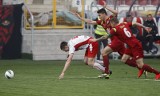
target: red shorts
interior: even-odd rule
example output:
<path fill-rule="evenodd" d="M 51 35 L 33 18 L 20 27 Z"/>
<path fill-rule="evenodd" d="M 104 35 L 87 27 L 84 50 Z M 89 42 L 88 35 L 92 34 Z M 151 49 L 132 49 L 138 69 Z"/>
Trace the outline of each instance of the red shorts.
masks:
<path fill-rule="evenodd" d="M 143 53 L 143 49 L 141 44 L 137 44 L 136 46 L 131 48 L 127 48 L 125 51 L 125 54 L 129 55 L 136 59 L 136 60 L 140 58 L 143 58 L 144 57 Z"/>
<path fill-rule="evenodd" d="M 98 45 L 99 47 L 98 42 L 92 42 L 94 43 L 90 43 L 86 50 L 85 55 L 85 57 L 95 58 L 96 54 L 97 56 L 98 50 Z"/>
<path fill-rule="evenodd" d="M 110 44 L 107 45 L 114 51 L 112 52 L 118 52 L 122 57 L 123 53 L 124 55 L 125 49 L 124 43 L 117 39 L 113 39 Z"/>

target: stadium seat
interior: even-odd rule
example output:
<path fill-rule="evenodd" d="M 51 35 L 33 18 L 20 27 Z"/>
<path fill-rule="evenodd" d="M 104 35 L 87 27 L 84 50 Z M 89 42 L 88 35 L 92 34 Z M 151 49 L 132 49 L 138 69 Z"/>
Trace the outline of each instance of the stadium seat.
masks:
<path fill-rule="evenodd" d="M 151 5 L 158 5 L 159 0 L 151 0 Z"/>
<path fill-rule="evenodd" d="M 147 0 L 138 0 L 139 5 L 147 5 Z"/>
<path fill-rule="evenodd" d="M 132 0 L 125 0 L 126 5 L 130 5 L 129 6 L 132 4 Z"/>

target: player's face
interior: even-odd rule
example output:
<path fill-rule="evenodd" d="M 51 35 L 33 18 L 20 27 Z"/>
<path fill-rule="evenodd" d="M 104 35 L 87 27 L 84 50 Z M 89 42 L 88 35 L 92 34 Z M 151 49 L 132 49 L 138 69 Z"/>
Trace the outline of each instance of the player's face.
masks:
<path fill-rule="evenodd" d="M 100 20 L 104 20 L 105 15 L 101 13 L 98 14 L 98 15 L 100 19 Z"/>
<path fill-rule="evenodd" d="M 63 50 L 63 51 L 68 52 L 69 51 L 69 47 L 67 46 L 65 46 Z"/>
<path fill-rule="evenodd" d="M 150 21 L 154 18 L 153 17 L 149 15 L 147 18 L 149 22 Z"/>
<path fill-rule="evenodd" d="M 132 22 L 133 17 L 132 19 L 132 17 L 127 17 L 126 20 L 128 22 Z"/>

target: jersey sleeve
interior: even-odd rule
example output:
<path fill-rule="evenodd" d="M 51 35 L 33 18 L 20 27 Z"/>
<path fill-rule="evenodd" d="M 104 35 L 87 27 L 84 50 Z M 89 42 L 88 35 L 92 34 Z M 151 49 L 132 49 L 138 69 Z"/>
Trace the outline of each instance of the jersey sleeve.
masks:
<path fill-rule="evenodd" d="M 75 52 L 75 48 L 71 42 L 68 42 L 69 50 L 69 54 L 73 54 Z"/>
<path fill-rule="evenodd" d="M 111 14 L 109 18 L 117 17 L 117 15 L 113 14 L 112 15 Z"/>
<path fill-rule="evenodd" d="M 70 47 L 69 50 L 69 54 L 73 54 L 75 52 L 75 48 L 74 47 Z"/>
<path fill-rule="evenodd" d="M 101 22 L 101 20 L 98 20 L 96 21 L 98 25 L 101 25 L 102 20 Z"/>

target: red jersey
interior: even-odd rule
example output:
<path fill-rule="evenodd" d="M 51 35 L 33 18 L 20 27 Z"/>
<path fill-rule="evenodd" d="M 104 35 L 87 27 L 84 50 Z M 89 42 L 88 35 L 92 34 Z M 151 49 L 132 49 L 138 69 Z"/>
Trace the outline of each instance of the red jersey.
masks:
<path fill-rule="evenodd" d="M 108 31 L 112 29 L 112 27 L 110 23 L 110 19 L 114 17 L 113 15 L 110 15 L 109 18 L 108 17 L 105 21 L 99 20 L 96 21 L 98 25 L 104 26 L 102 27 L 107 31 Z M 114 40 L 120 41 L 116 39 L 118 38 L 114 36 L 111 38 L 111 41 Z M 115 17 L 116 17 L 116 16 L 115 15 Z M 107 30 L 107 29 L 108 29 L 109 30 Z"/>
<path fill-rule="evenodd" d="M 101 25 L 105 30 L 109 29 L 110 30 L 112 28 L 110 24 L 110 19 L 113 18 L 113 15 L 110 15 L 109 18 L 108 17 L 105 21 L 99 20 L 96 21 L 98 25 Z"/>
<path fill-rule="evenodd" d="M 111 35 L 115 36 L 120 40 L 125 43 L 130 47 L 133 47 L 138 44 L 136 43 L 140 43 L 139 42 L 133 34 L 130 29 L 130 26 L 132 26 L 132 23 L 130 23 L 124 22 L 119 24 L 114 28 L 112 28 L 112 30 L 110 32 Z"/>

